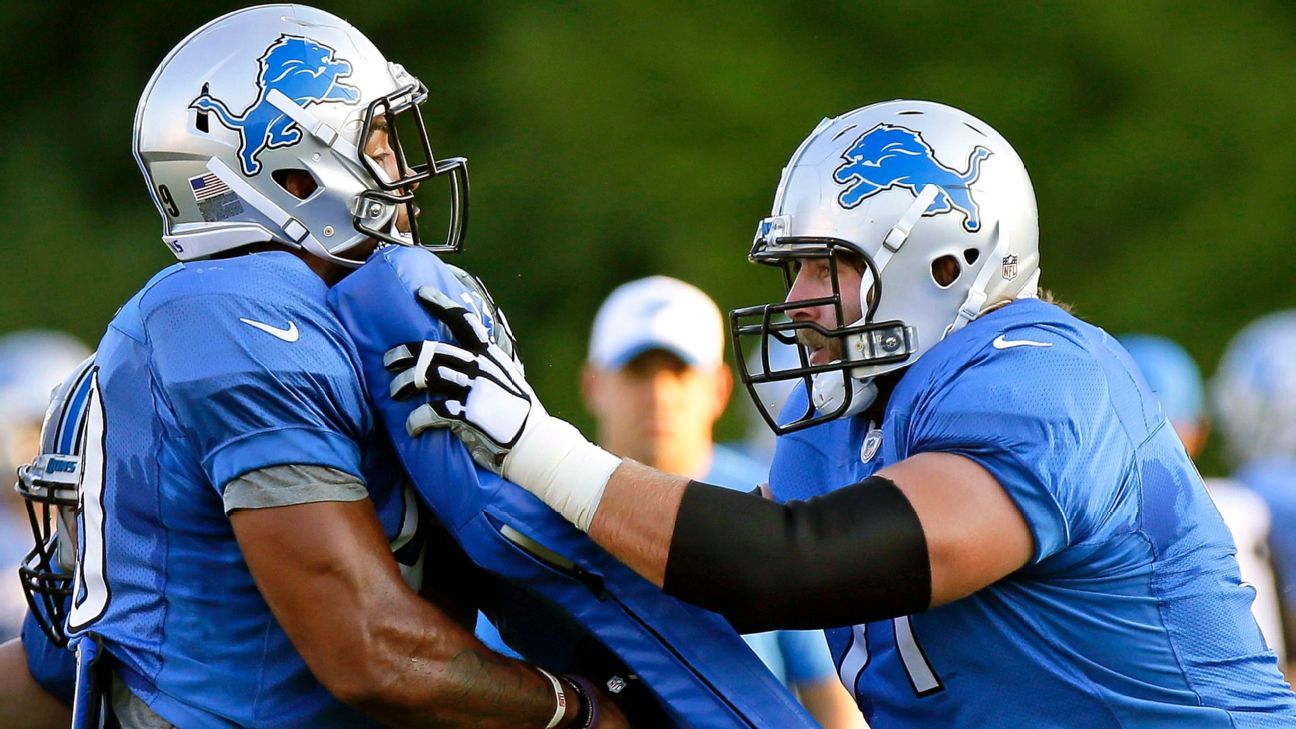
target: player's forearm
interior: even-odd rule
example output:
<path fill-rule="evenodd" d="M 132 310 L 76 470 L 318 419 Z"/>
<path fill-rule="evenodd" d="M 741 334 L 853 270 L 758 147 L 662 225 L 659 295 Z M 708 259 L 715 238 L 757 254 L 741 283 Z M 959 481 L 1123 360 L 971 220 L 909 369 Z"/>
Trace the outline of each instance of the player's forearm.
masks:
<path fill-rule="evenodd" d="M 546 727 L 555 712 L 555 692 L 551 683 L 534 668 L 493 653 L 469 633 L 432 607 L 414 598 L 402 607 L 393 606 L 387 619 L 377 626 L 367 653 L 371 658 L 363 679 L 365 685 L 347 701 L 391 726 L 489 729 Z M 564 722 L 572 720 L 579 708 L 573 700 L 564 713 Z"/>
<path fill-rule="evenodd" d="M 546 727 L 554 712 L 554 693 L 550 684 L 536 672 L 520 663 L 508 661 L 492 653 L 484 647 L 466 648 L 445 660 L 427 664 L 411 660 L 405 673 L 393 680 L 419 686 L 416 690 L 406 691 L 392 685 L 380 696 L 356 702 L 357 707 L 392 727 L 456 729 L 462 727 L 480 729 L 531 727 Z M 574 705 L 564 712 L 564 727 L 572 720 L 576 709 Z"/>
<path fill-rule="evenodd" d="M 660 587 L 663 581 L 677 515 L 688 480 L 652 469 L 627 459 L 618 467 L 608 482 L 588 532 L 592 539 L 642 576 Z"/>
<path fill-rule="evenodd" d="M 264 597 L 313 674 L 335 697 L 396 727 L 544 728 L 554 715 L 556 700 L 552 684 L 529 667 L 494 655 L 450 615 L 419 597 L 403 581 L 370 501 L 322 502 L 267 509 L 246 509 L 233 511 L 230 519 L 248 564 Z"/>

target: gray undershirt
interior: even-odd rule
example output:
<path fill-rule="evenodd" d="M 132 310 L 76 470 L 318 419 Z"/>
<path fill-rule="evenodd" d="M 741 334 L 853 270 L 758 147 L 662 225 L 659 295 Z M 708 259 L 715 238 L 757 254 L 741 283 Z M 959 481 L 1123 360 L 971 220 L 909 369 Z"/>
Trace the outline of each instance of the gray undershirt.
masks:
<path fill-rule="evenodd" d="M 112 710 L 122 729 L 177 729 L 174 725 L 162 718 L 132 692 L 115 672 L 112 677 L 111 698 Z"/>
<path fill-rule="evenodd" d="M 329 467 L 303 465 L 283 465 L 264 468 L 244 474 L 228 483 L 224 491 L 224 508 L 227 514 L 238 509 L 255 509 L 332 501 L 356 501 L 369 497 L 368 491 L 362 481 L 355 476 Z M 115 673 L 112 680 L 111 699 L 112 709 L 123 729 L 177 729 L 174 725 L 162 718 L 132 692 Z"/>
<path fill-rule="evenodd" d="M 264 468 L 247 473 L 229 482 L 224 489 L 224 506 L 226 513 L 241 509 L 259 509 L 331 501 L 357 501 L 368 498 L 369 494 L 363 482 L 355 476 L 332 468 L 306 465 L 283 465 Z"/>

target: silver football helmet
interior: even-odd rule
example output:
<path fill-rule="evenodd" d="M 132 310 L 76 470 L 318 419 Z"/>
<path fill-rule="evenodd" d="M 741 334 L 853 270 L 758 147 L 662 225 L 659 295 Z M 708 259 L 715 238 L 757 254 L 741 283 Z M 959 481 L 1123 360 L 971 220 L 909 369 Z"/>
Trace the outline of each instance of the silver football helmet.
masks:
<path fill-rule="evenodd" d="M 30 463 L 19 468 L 15 490 L 25 499 L 34 543 L 19 568 L 20 580 L 33 617 L 52 642 L 60 647 L 67 644 L 65 621 L 73 585 L 77 542 L 75 529 L 82 461 L 85 418 L 89 391 L 92 385 L 93 355 L 83 361 L 53 392 L 42 424 L 40 453 Z"/>
<path fill-rule="evenodd" d="M 1229 342 L 1210 387 L 1211 400 L 1229 456 L 1239 465 L 1261 458 L 1296 458 L 1296 310 L 1286 310 L 1267 315 L 1246 326 Z"/>
<path fill-rule="evenodd" d="M 205 24 L 172 49 L 155 72 L 139 101 L 134 128 L 134 152 L 163 220 L 163 240 L 180 260 L 191 260 L 256 243 L 273 242 L 305 250 L 318 257 L 352 267 L 361 262 L 340 254 L 370 239 L 448 251 L 460 250 L 467 221 L 468 181 L 464 158 L 434 159 L 419 106 L 429 97 L 422 82 L 386 58 L 368 39 L 341 18 L 301 5 L 267 5 L 236 11 Z M 448 235 L 444 243 L 426 244 L 418 231 L 415 189 L 435 178 L 447 180 L 451 197 Z M 386 133 L 384 152 L 393 154 L 399 174 L 391 175 L 367 151 L 371 133 Z M 299 198 L 284 185 L 290 171 L 306 172 L 314 182 L 314 190 Z"/>
<path fill-rule="evenodd" d="M 1007 141 L 987 124 L 960 110 L 932 102 L 898 100 L 871 105 L 821 122 L 797 149 L 783 171 L 771 215 L 760 222 L 749 257 L 754 262 L 783 267 L 789 288 L 799 259 L 829 257 L 834 294 L 829 298 L 749 307 L 732 311 L 731 322 L 739 364 L 755 361 L 740 373 L 770 426 L 780 434 L 862 411 L 875 396 L 872 378 L 911 364 L 949 334 L 990 308 L 1037 293 L 1039 273 L 1038 228 L 1035 195 L 1023 163 Z M 772 360 L 770 339 L 794 344 L 797 331 L 807 327 L 842 343 L 843 358 L 838 361 L 811 366 L 804 350 L 796 366 L 780 368 Z M 756 395 L 754 387 L 768 382 L 801 379 L 813 396 L 804 414 L 781 425 Z M 844 321 L 841 291 L 835 276 L 837 254 L 850 253 L 864 265 L 859 303 L 863 316 L 857 321 Z M 787 320 L 786 312 L 808 306 L 835 306 L 837 328 Z"/>

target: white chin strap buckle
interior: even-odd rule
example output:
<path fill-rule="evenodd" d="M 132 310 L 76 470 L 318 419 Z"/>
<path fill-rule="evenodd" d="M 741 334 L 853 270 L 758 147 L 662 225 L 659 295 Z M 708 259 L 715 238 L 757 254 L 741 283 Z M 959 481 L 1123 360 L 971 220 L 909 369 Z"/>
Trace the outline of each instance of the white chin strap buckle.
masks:
<path fill-rule="evenodd" d="M 876 398 L 878 390 L 872 379 L 862 380 L 851 377 L 848 370 L 816 374 L 813 378 L 812 401 L 817 411 L 822 414 L 834 412 L 842 407 L 847 394 L 846 389 L 848 381 L 851 389 L 849 406 L 837 417 L 849 417 L 864 411 Z"/>

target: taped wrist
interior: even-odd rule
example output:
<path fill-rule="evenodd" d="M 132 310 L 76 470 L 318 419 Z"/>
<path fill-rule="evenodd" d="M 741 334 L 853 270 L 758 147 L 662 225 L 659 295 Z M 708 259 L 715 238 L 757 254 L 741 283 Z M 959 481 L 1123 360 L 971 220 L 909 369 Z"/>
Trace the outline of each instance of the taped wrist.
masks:
<path fill-rule="evenodd" d="M 663 588 L 668 594 L 725 615 L 740 633 L 778 629 L 812 629 L 851 625 L 923 611 L 930 605 L 931 575 L 925 536 L 916 514 L 904 494 L 890 480 L 877 476 L 811 500 L 783 505 L 755 496 L 692 481 L 683 495 L 665 571 Z"/>
<path fill-rule="evenodd" d="M 540 411 L 533 413 L 518 441 L 504 460 L 502 475 L 527 489 L 583 531 L 587 531 L 601 500 L 606 485 L 612 474 L 621 463 L 621 459 L 592 444 L 571 424 Z"/>

